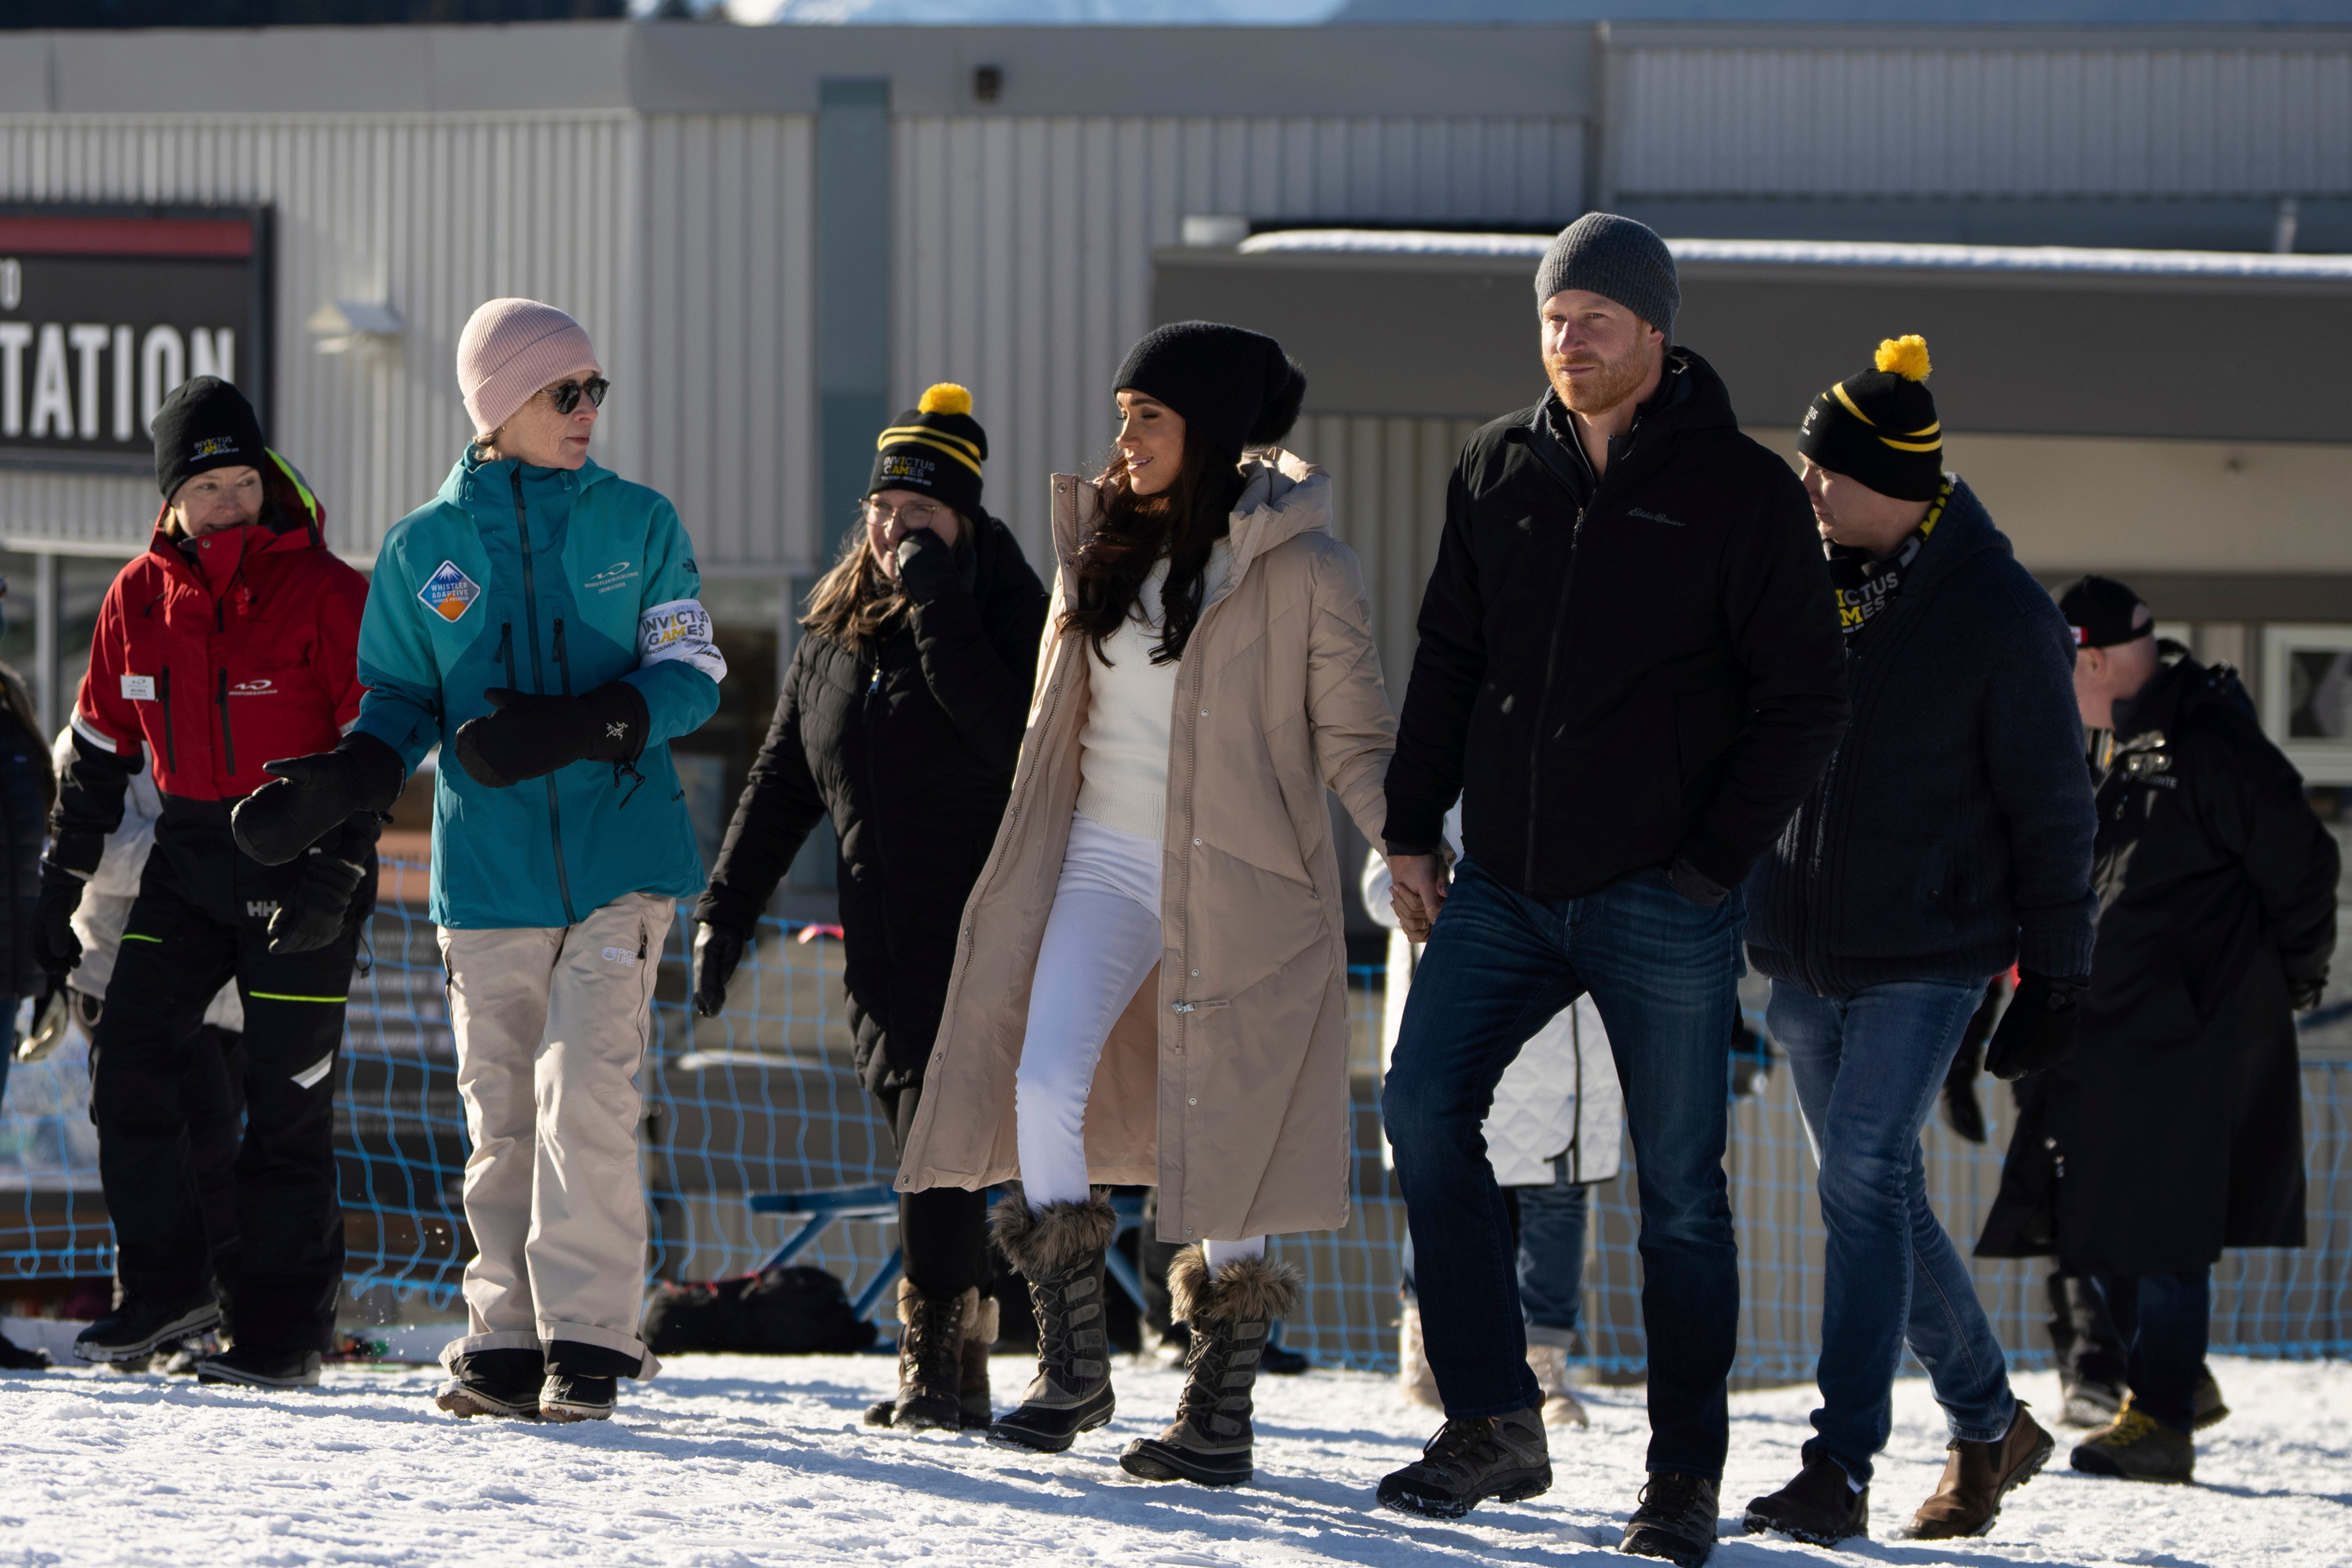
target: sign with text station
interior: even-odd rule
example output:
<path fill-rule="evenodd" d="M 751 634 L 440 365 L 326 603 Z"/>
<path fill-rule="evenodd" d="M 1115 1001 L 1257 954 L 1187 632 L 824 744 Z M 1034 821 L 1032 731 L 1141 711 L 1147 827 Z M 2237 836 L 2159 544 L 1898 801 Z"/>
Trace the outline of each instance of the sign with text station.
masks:
<path fill-rule="evenodd" d="M 152 468 L 151 421 L 168 394 L 193 375 L 215 374 L 239 386 L 268 426 L 269 315 L 267 210 L 255 209 L 119 208 L 0 205 L 0 464 L 131 471 Z"/>

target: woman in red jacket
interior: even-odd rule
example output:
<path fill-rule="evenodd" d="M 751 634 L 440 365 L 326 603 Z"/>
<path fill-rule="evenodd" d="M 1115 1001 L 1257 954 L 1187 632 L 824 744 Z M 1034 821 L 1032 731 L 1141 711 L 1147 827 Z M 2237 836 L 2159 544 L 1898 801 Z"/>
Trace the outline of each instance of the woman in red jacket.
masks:
<path fill-rule="evenodd" d="M 377 816 L 401 787 L 397 765 L 384 772 L 362 809 L 293 863 L 268 868 L 241 851 L 231 835 L 230 806 L 270 779 L 272 761 L 331 749 L 360 707 L 355 653 L 367 583 L 324 547 L 320 509 L 296 470 L 266 447 L 251 405 L 226 381 L 200 376 L 176 390 L 152 426 L 163 506 L 150 549 L 123 568 L 103 603 L 72 723 L 74 752 L 60 784 L 36 911 L 36 944 L 44 968 L 62 975 L 81 957 L 68 921 L 121 810 L 127 782 L 151 756 L 163 809 L 91 1048 L 101 1180 L 116 1235 L 121 1305 L 78 1338 L 75 1353 L 87 1362 L 127 1361 L 221 1323 L 213 1249 L 186 1165 L 180 1089 L 204 1009 L 224 984 L 237 983 L 247 1017 L 247 1131 L 239 1157 L 234 1349 L 201 1363 L 202 1380 L 284 1388 L 317 1383 L 345 1257 L 332 1141 L 335 1071 L 359 926 L 372 904 Z"/>

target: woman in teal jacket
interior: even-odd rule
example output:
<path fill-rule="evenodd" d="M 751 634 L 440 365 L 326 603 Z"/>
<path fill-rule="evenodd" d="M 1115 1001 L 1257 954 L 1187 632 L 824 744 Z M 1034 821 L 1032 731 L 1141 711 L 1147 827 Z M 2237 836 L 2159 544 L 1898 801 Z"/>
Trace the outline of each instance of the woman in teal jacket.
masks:
<path fill-rule="evenodd" d="M 646 1041 L 654 977 L 676 900 L 700 892 L 706 879 L 667 744 L 712 715 L 726 665 L 713 644 L 690 541 L 668 500 L 587 460 L 588 443 L 606 386 L 586 333 L 565 313 L 532 300 L 495 300 L 475 312 L 459 344 L 458 376 L 478 434 L 433 500 L 394 525 L 380 551 L 359 644 L 360 677 L 368 689 L 354 731 L 335 752 L 272 765 L 286 780 L 255 794 L 238 827 L 261 850 L 289 859 L 330 809 L 383 808 L 436 743 L 431 905 L 449 979 L 459 1079 L 472 1145 L 465 1173 L 466 1215 L 479 1250 L 465 1271 L 469 1325 L 441 1354 L 452 1376 L 436 1401 L 451 1413 L 572 1420 L 608 1416 L 619 1376 L 651 1377 L 658 1365 L 636 1335 L 647 1232 L 636 1142 L 641 1103 L 635 1079 Z"/>

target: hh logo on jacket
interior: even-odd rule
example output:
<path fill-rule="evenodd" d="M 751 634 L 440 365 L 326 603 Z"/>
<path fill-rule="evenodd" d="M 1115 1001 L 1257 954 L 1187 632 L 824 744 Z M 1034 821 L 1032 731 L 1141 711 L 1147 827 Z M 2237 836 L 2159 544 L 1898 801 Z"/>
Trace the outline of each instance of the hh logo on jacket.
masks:
<path fill-rule="evenodd" d="M 420 600 L 446 621 L 453 623 L 460 620 L 481 593 L 482 589 L 450 561 L 445 560 L 425 583 L 419 592 Z"/>

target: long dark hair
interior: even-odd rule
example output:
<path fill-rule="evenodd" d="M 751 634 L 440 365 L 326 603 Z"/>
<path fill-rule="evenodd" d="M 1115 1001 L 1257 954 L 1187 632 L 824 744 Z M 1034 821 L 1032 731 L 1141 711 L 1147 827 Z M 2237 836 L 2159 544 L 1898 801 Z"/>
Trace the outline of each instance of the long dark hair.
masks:
<path fill-rule="evenodd" d="M 1161 595 L 1163 627 L 1150 661 L 1160 665 L 1179 660 L 1201 613 L 1205 574 L 1213 549 L 1230 531 L 1231 513 L 1245 485 L 1237 463 L 1202 439 L 1198 426 L 1187 426 L 1181 466 L 1174 483 L 1154 496 L 1138 496 L 1130 487 L 1125 453 L 1115 453 L 1097 482 L 1101 508 L 1097 529 L 1080 552 L 1073 601 L 1061 618 L 1061 630 L 1086 636 L 1105 663 L 1104 644 L 1133 613 L 1143 584 L 1163 554 L 1170 563 Z"/>
<path fill-rule="evenodd" d="M 835 563 L 822 576 L 811 591 L 806 610 L 799 623 L 806 629 L 831 637 L 861 657 L 867 644 L 892 631 L 906 616 L 909 605 L 899 584 L 883 574 L 869 547 L 863 502 L 856 523 L 848 531 Z M 972 521 L 951 510 L 958 522 L 957 554 L 977 548 Z"/>

